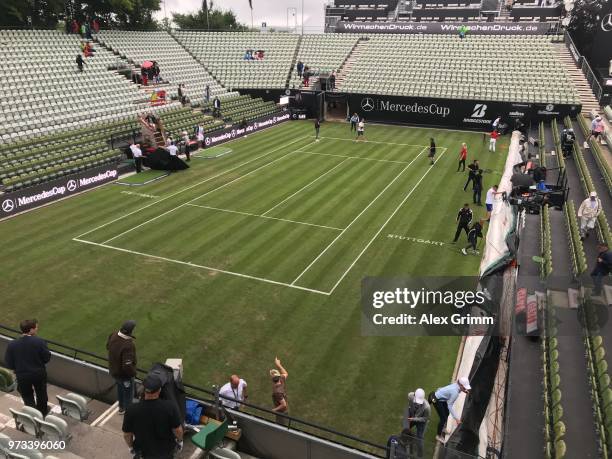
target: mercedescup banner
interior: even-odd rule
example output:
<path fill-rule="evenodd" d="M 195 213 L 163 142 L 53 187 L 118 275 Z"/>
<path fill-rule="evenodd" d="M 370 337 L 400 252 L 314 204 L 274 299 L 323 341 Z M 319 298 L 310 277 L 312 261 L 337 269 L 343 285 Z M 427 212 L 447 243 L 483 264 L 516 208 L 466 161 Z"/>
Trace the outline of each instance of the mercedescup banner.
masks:
<path fill-rule="evenodd" d="M 538 22 L 528 23 L 509 22 L 505 23 L 460 23 L 438 22 L 433 23 L 419 22 L 349 22 L 341 21 L 336 24 L 336 32 L 341 33 L 386 33 L 409 34 L 458 34 L 459 27 L 463 25 L 467 27 L 470 34 L 487 35 L 487 34 L 502 35 L 539 35 L 547 33 L 554 27 L 553 23 Z"/>
<path fill-rule="evenodd" d="M 580 106 L 545 104 L 528 104 L 492 101 L 446 99 L 357 94 L 356 94 L 348 94 L 349 107 L 350 113 L 356 112 L 368 121 L 460 127 L 466 129 L 489 130 L 494 120 L 500 115 L 505 122 L 522 117 L 525 121 L 555 117 L 574 116 L 580 112 Z"/>
<path fill-rule="evenodd" d="M 204 138 L 204 148 L 210 147 L 224 143 L 278 124 L 291 119 L 289 112 L 265 117 L 264 117 L 252 122 L 249 122 L 245 128 L 234 127 L 212 133 Z"/>
<path fill-rule="evenodd" d="M 0 196 L 1 204 L 0 219 L 21 212 L 25 210 L 34 208 L 114 180 L 119 176 L 115 165 L 108 165 L 90 169 L 55 180 L 21 190 L 5 194 Z"/>

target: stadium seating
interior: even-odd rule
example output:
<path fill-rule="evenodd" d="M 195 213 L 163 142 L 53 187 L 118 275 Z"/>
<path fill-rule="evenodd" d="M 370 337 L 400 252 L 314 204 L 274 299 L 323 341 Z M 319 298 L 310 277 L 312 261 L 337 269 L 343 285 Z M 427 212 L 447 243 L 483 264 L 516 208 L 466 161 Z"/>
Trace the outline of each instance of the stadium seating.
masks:
<path fill-rule="evenodd" d="M 87 400 L 83 396 L 73 393 L 69 393 L 63 396 L 58 395 L 56 396 L 63 415 L 70 417 L 79 421 L 84 421 L 88 418 L 90 413 L 87 407 Z"/>
<path fill-rule="evenodd" d="M 173 35 L 229 90 L 239 88 L 285 88 L 287 84 L 290 70 L 296 51 L 299 36 L 296 34 L 247 32 L 243 33 L 227 32 L 206 32 L 178 31 Z M 264 60 L 244 60 L 244 54 L 250 49 L 255 51 L 260 50 L 264 51 Z"/>
<path fill-rule="evenodd" d="M 469 99 L 479 99 L 522 102 L 579 104 L 579 100 L 568 76 L 558 59 L 548 37 L 538 36 L 507 37 L 503 36 L 469 36 L 465 41 L 450 35 L 387 35 L 383 36 L 373 36 L 361 46 L 360 55 L 353 63 L 340 89 L 347 92 Z"/>
<path fill-rule="evenodd" d="M 251 121 L 263 116 L 275 113 L 278 109 L 274 102 L 264 102 L 260 99 L 253 99 L 248 96 L 236 96 L 238 97 L 227 98 L 222 102 L 221 109 L 221 117 L 227 122 L 241 122 L 242 120 Z M 204 105 L 204 109 L 212 110 L 212 102 Z"/>
<path fill-rule="evenodd" d="M 300 60 L 317 74 L 321 72 L 325 72 L 338 71 L 358 41 L 359 36 L 351 34 L 313 34 L 303 36 L 298 50 L 296 62 Z M 295 66 L 292 72 L 291 86 L 299 87 L 301 80 L 298 76 Z"/>
<path fill-rule="evenodd" d="M 81 127 L 97 121 L 112 121 L 142 111 L 148 104 L 145 93 L 123 76 L 106 69 L 116 62 L 118 57 L 96 45 L 94 56 L 85 59 L 84 73 L 79 73 L 75 60 L 80 51 L 81 38 L 56 31 L 34 30 L 2 30 L 0 34 L 0 58 L 3 62 L 3 73 L 0 77 L 3 93 L 0 97 L 0 137 L 3 144 L 21 139 L 39 137 L 49 133 Z"/>
<path fill-rule="evenodd" d="M 192 101 L 201 101 L 204 97 L 206 85 L 209 85 L 211 97 L 224 94 L 226 90 L 167 32 L 152 32 L 105 30 L 99 33 L 98 38 L 100 43 L 118 53 L 133 64 L 138 65 L 147 60 L 156 60 L 160 68 L 160 77 L 173 85 L 168 89 L 170 96 L 177 96 L 178 84 L 184 83 L 186 96 Z"/>

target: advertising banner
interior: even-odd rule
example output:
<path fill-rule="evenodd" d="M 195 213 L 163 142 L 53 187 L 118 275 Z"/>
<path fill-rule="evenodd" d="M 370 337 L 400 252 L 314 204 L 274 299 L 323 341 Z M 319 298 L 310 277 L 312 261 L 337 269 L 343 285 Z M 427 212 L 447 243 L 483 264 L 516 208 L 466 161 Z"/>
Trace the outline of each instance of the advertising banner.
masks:
<path fill-rule="evenodd" d="M 506 124 L 513 119 L 520 118 L 527 120 L 546 119 L 554 117 L 574 116 L 580 112 L 581 106 L 558 105 L 552 104 L 528 104 L 492 101 L 427 98 L 378 95 L 355 94 L 347 94 L 350 113 L 357 113 L 368 121 L 460 127 L 458 128 L 488 131 L 494 121 L 499 115 Z"/>
<path fill-rule="evenodd" d="M 266 128 L 274 126 L 291 119 L 289 111 L 281 114 L 272 115 L 260 118 L 254 121 L 247 123 L 246 127 L 234 127 L 214 132 L 204 137 L 204 148 L 208 148 L 248 135 Z"/>
<path fill-rule="evenodd" d="M 115 165 L 106 165 L 66 176 L 55 180 L 21 190 L 2 195 L 0 209 L 0 219 L 13 215 L 26 210 L 34 208 L 103 184 L 117 179 L 118 173 Z"/>
<path fill-rule="evenodd" d="M 341 21 L 336 24 L 336 33 L 385 33 L 408 34 L 457 34 L 460 26 L 465 25 L 468 29 L 468 34 L 483 35 L 540 35 L 545 34 L 554 27 L 554 23 L 538 22 L 508 22 L 492 23 L 482 22 L 467 23 L 436 22 L 432 23 L 422 22 L 353 22 Z"/>

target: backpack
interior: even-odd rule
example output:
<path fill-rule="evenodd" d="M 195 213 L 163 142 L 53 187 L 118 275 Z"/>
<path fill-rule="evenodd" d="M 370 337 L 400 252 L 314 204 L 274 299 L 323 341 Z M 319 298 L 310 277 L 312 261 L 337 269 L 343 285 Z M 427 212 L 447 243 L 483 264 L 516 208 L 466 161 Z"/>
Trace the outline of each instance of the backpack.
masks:
<path fill-rule="evenodd" d="M 393 435 L 388 439 L 387 446 L 387 459 L 408 459 L 410 458 L 408 450 L 407 445 L 402 443 L 399 436 Z"/>

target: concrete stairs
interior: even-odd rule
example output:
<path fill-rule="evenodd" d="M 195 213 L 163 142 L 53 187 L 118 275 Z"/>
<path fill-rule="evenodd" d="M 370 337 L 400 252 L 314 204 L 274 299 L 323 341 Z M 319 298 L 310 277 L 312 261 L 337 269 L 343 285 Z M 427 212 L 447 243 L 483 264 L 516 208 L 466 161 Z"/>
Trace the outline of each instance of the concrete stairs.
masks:
<path fill-rule="evenodd" d="M 573 57 L 565 43 L 558 43 L 556 44 L 552 44 L 555 48 L 560 59 L 570 76 L 579 96 L 582 106 L 582 113 L 589 113 L 593 111 L 601 112 L 601 108 L 581 68 L 577 66 Z"/>
<path fill-rule="evenodd" d="M 347 57 L 337 73 L 336 78 L 336 87 L 338 91 L 342 91 L 348 75 L 352 67 L 359 58 L 364 47 L 368 43 L 365 40 L 359 39 Z"/>

